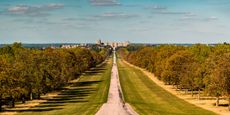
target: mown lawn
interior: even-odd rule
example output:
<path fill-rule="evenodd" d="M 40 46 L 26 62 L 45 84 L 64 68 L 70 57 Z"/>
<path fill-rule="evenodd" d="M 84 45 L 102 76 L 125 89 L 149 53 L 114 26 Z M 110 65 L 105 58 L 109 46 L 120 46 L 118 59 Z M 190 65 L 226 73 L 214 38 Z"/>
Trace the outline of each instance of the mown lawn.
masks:
<path fill-rule="evenodd" d="M 88 72 L 80 77 L 79 81 L 71 83 L 69 87 L 68 87 L 57 96 L 55 98 L 51 99 L 50 99 L 46 102 L 42 103 L 39 105 L 35 107 L 33 107 L 27 110 L 18 110 L 17 112 L 21 115 L 52 115 L 92 115 L 96 113 L 102 105 L 104 103 L 107 101 L 108 92 L 110 83 L 111 70 L 112 66 L 112 60 L 110 59 L 107 63 Z"/>
<path fill-rule="evenodd" d="M 119 59 L 118 62 L 119 75 L 122 89 L 124 94 L 125 101 L 129 103 L 134 109 L 137 112 L 142 115 L 214 115 L 215 113 L 203 109 L 195 106 L 195 105 L 190 104 L 183 100 L 175 96 L 163 89 L 157 85 L 146 76 L 142 71 L 132 67 L 126 64 Z"/>

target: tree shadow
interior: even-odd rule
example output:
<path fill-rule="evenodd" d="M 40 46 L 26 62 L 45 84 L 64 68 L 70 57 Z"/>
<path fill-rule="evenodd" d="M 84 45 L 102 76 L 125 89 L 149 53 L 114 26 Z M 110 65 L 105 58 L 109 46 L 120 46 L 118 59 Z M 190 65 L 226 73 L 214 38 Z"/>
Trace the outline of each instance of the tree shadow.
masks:
<path fill-rule="evenodd" d="M 83 74 L 89 76 L 94 75 L 101 74 L 107 69 L 100 67 L 102 68 L 95 68 L 88 71 Z"/>
<path fill-rule="evenodd" d="M 219 104 L 219 106 L 226 107 L 230 106 L 227 104 Z"/>
<path fill-rule="evenodd" d="M 222 107 L 228 107 L 230 105 L 228 104 L 220 104 L 217 106 Z M 216 106 L 216 103 L 211 104 L 214 106 Z"/>
<path fill-rule="evenodd" d="M 45 112 L 55 110 L 59 110 L 63 108 L 50 108 L 36 109 L 32 108 L 28 110 L 17 110 L 15 109 L 5 110 L 5 112 Z"/>
<path fill-rule="evenodd" d="M 41 102 L 39 105 L 26 109 L 22 107 L 18 108 L 8 108 L 4 111 L 11 112 L 46 112 L 64 109 L 64 106 L 75 103 L 86 103 L 90 101 L 89 98 L 90 96 L 98 90 L 96 87 L 92 87 L 93 85 L 101 83 L 103 81 L 95 80 L 93 81 L 81 81 L 68 83 L 68 86 L 70 87 L 61 88 L 61 92 L 58 95 L 51 98 L 49 97 L 43 97 L 42 101 L 43 100 L 47 100 L 45 102 Z M 96 68 L 94 68 L 89 71 L 85 72 L 85 77 L 89 77 L 92 75 L 101 74 L 106 70 L 104 65 L 101 66 Z"/>

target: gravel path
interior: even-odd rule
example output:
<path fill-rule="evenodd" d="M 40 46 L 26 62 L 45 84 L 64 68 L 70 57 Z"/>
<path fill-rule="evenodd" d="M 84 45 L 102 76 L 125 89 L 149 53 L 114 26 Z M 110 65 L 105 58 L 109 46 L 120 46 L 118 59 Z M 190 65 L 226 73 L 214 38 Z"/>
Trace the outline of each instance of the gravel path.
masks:
<path fill-rule="evenodd" d="M 99 111 L 95 114 L 98 115 L 138 115 L 131 107 L 129 104 L 125 103 L 124 102 L 122 98 L 122 91 L 121 91 L 119 79 L 117 66 L 116 61 L 115 50 L 114 52 L 114 60 L 112 70 L 110 86 L 108 98 L 107 103 L 103 104 Z"/>

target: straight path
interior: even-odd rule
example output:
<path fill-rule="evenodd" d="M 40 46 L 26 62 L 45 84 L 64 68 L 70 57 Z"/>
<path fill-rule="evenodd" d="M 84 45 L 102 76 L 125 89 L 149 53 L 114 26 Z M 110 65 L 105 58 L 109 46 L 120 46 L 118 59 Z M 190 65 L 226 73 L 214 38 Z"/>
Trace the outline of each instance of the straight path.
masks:
<path fill-rule="evenodd" d="M 125 104 L 122 98 L 122 91 L 121 91 L 119 79 L 117 66 L 116 61 L 115 49 L 113 53 L 114 57 L 113 60 L 113 64 L 111 76 L 110 86 L 108 98 L 107 103 L 103 104 L 103 105 L 100 109 L 96 114 L 97 115 L 137 115 L 128 104 Z"/>

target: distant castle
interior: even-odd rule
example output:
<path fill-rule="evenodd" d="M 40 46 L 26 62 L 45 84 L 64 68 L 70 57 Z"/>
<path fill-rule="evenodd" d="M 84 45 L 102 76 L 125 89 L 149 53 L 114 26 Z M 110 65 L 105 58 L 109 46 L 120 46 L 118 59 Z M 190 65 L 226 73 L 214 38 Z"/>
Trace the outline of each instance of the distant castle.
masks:
<path fill-rule="evenodd" d="M 126 47 L 131 43 L 129 41 L 121 42 L 108 42 L 104 43 L 100 40 L 102 39 L 98 39 L 96 43 L 98 45 L 107 45 L 113 47 Z"/>
<path fill-rule="evenodd" d="M 104 48 L 106 46 L 110 46 L 114 48 L 121 47 L 126 47 L 131 43 L 129 41 L 121 42 L 109 42 L 103 43 L 101 39 L 98 39 L 96 42 L 96 45 L 97 45 L 101 48 Z M 50 47 L 54 49 L 55 48 L 60 48 L 67 49 L 80 47 L 89 48 L 93 46 L 94 45 L 95 45 L 95 44 L 88 44 L 84 43 L 85 44 L 63 44 L 59 47 Z"/>

